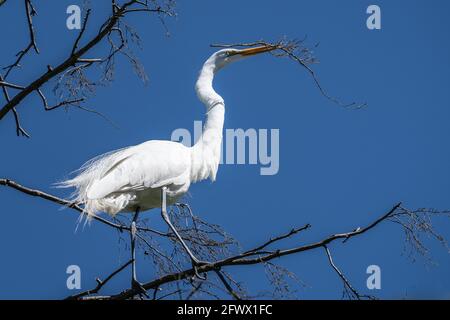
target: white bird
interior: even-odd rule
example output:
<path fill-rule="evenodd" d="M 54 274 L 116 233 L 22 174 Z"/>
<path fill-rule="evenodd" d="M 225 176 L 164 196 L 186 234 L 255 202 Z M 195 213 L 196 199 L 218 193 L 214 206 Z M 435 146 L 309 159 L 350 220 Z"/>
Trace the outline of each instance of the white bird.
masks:
<path fill-rule="evenodd" d="M 206 107 L 206 119 L 201 137 L 191 148 L 177 142 L 160 140 L 151 140 L 138 145 L 128 147 L 99 156 L 85 163 L 79 170 L 79 174 L 72 179 L 61 182 L 60 187 L 75 187 L 74 201 L 83 205 L 86 214 L 91 217 L 100 212 L 105 212 L 113 216 L 120 212 L 134 212 L 131 230 L 132 268 L 132 287 L 143 290 L 136 280 L 136 273 L 134 261 L 135 255 L 136 222 L 139 212 L 159 207 L 163 218 L 191 258 L 194 268 L 202 264 L 191 252 L 170 221 L 165 206 L 173 204 L 188 191 L 190 184 L 199 181 L 209 178 L 214 181 L 217 173 L 220 157 L 225 108 L 224 100 L 213 88 L 213 78 L 218 71 L 230 63 L 252 55 L 276 49 L 276 45 L 241 49 L 228 48 L 217 51 L 208 58 L 201 69 L 195 88 L 199 99 Z"/>

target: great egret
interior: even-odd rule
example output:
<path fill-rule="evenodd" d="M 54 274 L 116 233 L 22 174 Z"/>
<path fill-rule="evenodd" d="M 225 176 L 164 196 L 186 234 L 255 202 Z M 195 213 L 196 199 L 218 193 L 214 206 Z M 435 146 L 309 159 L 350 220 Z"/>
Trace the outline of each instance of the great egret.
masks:
<path fill-rule="evenodd" d="M 89 161 L 82 166 L 78 175 L 72 179 L 61 182 L 61 187 L 75 187 L 74 201 L 83 204 L 86 214 L 90 217 L 102 211 L 114 216 L 120 212 L 134 212 L 131 228 L 132 274 L 132 287 L 138 289 L 144 294 L 142 286 L 136 280 L 135 254 L 136 224 L 139 212 L 160 207 L 162 217 L 179 241 L 191 259 L 194 269 L 204 263 L 196 258 L 185 243 L 171 222 L 167 213 L 166 206 L 174 203 L 187 192 L 191 183 L 209 178 L 214 181 L 217 173 L 220 157 L 225 108 L 224 101 L 220 95 L 216 93 L 212 86 L 215 73 L 230 63 L 246 57 L 276 49 L 276 46 L 268 45 L 238 50 L 233 48 L 222 49 L 211 55 L 204 64 L 200 72 L 195 88 L 199 99 L 206 107 L 206 120 L 202 134 L 193 147 L 187 147 L 180 143 L 171 141 L 151 140 L 135 146 L 128 147 L 99 156 Z"/>

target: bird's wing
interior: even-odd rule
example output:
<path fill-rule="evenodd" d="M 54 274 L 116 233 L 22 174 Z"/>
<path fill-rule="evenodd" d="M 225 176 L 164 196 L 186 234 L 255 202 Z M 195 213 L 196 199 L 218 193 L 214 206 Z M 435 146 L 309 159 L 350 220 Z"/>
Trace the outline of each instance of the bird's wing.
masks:
<path fill-rule="evenodd" d="M 157 188 L 165 185 L 176 184 L 183 184 L 189 176 L 190 170 L 190 154 L 189 149 L 179 143 L 168 141 L 156 141 L 158 140 L 144 143 L 135 147 L 125 156 L 121 157 L 114 163 L 110 166 L 100 178 L 93 181 L 87 191 L 87 197 L 90 199 L 101 199 L 113 193 L 143 190 L 149 188 Z"/>

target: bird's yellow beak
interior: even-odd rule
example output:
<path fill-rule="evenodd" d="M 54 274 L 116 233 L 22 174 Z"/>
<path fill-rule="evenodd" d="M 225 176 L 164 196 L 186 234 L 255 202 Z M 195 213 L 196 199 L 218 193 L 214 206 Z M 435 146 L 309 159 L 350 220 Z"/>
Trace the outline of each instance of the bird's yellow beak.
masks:
<path fill-rule="evenodd" d="M 248 56 L 266 52 L 271 51 L 278 48 L 276 47 L 278 46 L 270 45 L 264 45 L 266 46 L 262 46 L 245 49 L 240 50 L 235 53 L 238 54 L 245 56 Z"/>

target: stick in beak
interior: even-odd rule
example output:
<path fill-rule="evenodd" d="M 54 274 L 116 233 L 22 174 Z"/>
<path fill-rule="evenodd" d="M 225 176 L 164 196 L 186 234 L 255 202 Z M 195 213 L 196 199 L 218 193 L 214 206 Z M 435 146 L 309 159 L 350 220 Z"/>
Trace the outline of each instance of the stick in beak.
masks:
<path fill-rule="evenodd" d="M 262 46 L 251 48 L 239 50 L 239 51 L 235 53 L 238 54 L 245 56 L 248 56 L 257 54 L 274 50 L 278 48 L 277 46 L 273 45 L 264 45 L 266 46 Z"/>

